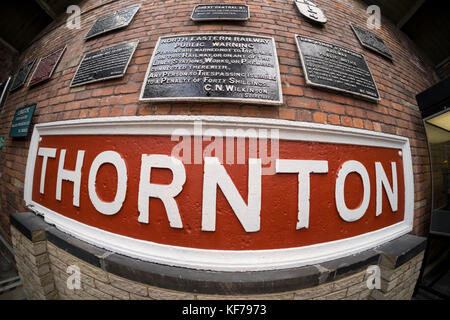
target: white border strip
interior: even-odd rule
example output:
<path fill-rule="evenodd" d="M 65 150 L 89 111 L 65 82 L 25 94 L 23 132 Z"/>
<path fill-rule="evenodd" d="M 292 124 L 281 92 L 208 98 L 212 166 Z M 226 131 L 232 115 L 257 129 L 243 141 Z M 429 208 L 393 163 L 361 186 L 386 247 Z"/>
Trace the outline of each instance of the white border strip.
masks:
<path fill-rule="evenodd" d="M 37 213 L 43 215 L 46 221 L 65 232 L 94 245 L 135 258 L 163 264 L 199 269 L 227 271 L 269 270 L 304 266 L 343 257 L 369 249 L 396 238 L 411 231 L 413 226 L 414 200 L 413 169 L 409 142 L 408 138 L 346 127 L 268 119 L 231 117 L 199 116 L 152 116 L 134 117 L 122 117 L 74 120 L 39 124 L 35 126 L 30 145 L 26 169 L 24 197 L 28 207 Z M 86 225 L 61 215 L 31 200 L 35 162 L 40 138 L 47 135 L 170 135 L 176 127 L 193 131 L 194 121 L 202 121 L 203 128 L 237 129 L 260 128 L 280 130 L 280 140 L 313 141 L 357 145 L 374 146 L 401 149 L 403 156 L 405 199 L 405 209 L 403 221 L 385 228 L 346 239 L 295 248 L 268 250 L 208 250 L 166 245 L 126 237 Z"/>

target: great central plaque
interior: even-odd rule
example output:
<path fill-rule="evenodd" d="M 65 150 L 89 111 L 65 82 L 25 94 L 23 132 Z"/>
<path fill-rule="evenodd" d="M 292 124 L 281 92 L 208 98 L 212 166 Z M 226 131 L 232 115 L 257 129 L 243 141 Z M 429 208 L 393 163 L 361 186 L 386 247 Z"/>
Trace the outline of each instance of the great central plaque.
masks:
<path fill-rule="evenodd" d="M 64 47 L 40 59 L 35 70 L 34 71 L 29 82 L 29 87 L 39 83 L 49 79 L 52 75 L 66 48 Z"/>
<path fill-rule="evenodd" d="M 72 81 L 70 86 L 73 87 L 89 83 L 110 79 L 122 77 L 126 71 L 129 63 L 139 42 L 138 40 L 133 42 L 120 44 L 105 48 L 85 54 Z"/>
<path fill-rule="evenodd" d="M 12 84 L 10 90 L 11 92 L 18 89 L 24 85 L 27 78 L 36 60 L 37 59 L 34 59 L 23 66 L 21 67 L 15 76 Z"/>
<path fill-rule="evenodd" d="M 350 24 L 352 29 L 356 35 L 361 44 L 361 45 L 378 53 L 392 60 L 392 56 L 389 49 L 383 40 L 375 34 L 367 30 L 361 28 L 353 24 Z"/>
<path fill-rule="evenodd" d="M 247 5 L 237 4 L 213 4 L 211 5 L 197 5 L 192 12 L 191 19 L 195 21 L 200 21 L 223 20 L 248 20 L 250 16 L 249 12 L 249 8 Z"/>
<path fill-rule="evenodd" d="M 331 89 L 349 93 L 355 95 L 374 101 L 380 101 L 379 93 L 369 68 L 363 55 L 338 45 L 300 35 L 295 35 L 306 80 L 309 85 Z"/>
<path fill-rule="evenodd" d="M 142 88 L 140 100 L 147 101 L 221 101 L 266 104 L 282 104 L 282 97 L 279 68 L 274 39 L 269 37 L 237 34 L 190 34 L 188 35 L 177 35 L 160 37 L 153 53 Z"/>
<path fill-rule="evenodd" d="M 129 7 L 101 17 L 97 20 L 89 31 L 85 38 L 89 39 L 104 33 L 121 28 L 128 26 L 137 12 L 140 8 L 139 4 L 138 6 Z"/>

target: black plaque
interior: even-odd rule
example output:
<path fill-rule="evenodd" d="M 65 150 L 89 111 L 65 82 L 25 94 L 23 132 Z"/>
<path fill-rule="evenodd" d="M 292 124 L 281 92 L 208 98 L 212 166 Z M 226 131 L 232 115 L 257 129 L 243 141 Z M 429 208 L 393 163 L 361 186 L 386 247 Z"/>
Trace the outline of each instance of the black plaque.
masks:
<path fill-rule="evenodd" d="M 147 101 L 221 101 L 266 104 L 282 104 L 282 96 L 278 60 L 275 45 L 273 38 L 252 35 L 232 34 L 191 34 L 187 35 L 177 35 L 160 37 L 152 56 L 142 88 L 140 100 Z"/>
<path fill-rule="evenodd" d="M 197 5 L 192 12 L 191 19 L 195 21 L 200 21 L 223 20 L 238 20 L 243 21 L 248 20 L 250 16 L 249 9 L 248 5 L 238 4 L 213 4 L 209 5 Z"/>
<path fill-rule="evenodd" d="M 96 21 L 85 37 L 85 39 L 89 39 L 104 33 L 114 30 L 118 29 L 123 28 L 129 25 L 135 15 L 140 8 L 140 6 L 134 6 L 128 8 L 117 11 L 107 15 L 103 16 L 96 20 Z"/>
<path fill-rule="evenodd" d="M 136 42 L 125 43 L 101 49 L 97 51 L 91 52 L 84 55 L 70 86 L 73 87 L 104 80 L 122 77 L 125 73 L 131 59 L 137 46 L 139 41 L 134 41 Z"/>
<path fill-rule="evenodd" d="M 24 85 L 33 66 L 36 60 L 37 59 L 35 59 L 22 66 L 15 76 L 12 84 L 10 90 L 11 92 L 16 90 L 23 86 Z"/>
<path fill-rule="evenodd" d="M 375 34 L 367 30 L 361 28 L 351 23 L 351 27 L 361 44 L 361 45 L 378 53 L 392 60 L 392 56 L 389 49 L 383 40 Z"/>
<path fill-rule="evenodd" d="M 363 55 L 338 45 L 300 35 L 295 35 L 306 80 L 309 85 L 326 88 L 349 93 L 355 95 L 374 101 L 380 101 L 379 93 L 370 70 Z"/>

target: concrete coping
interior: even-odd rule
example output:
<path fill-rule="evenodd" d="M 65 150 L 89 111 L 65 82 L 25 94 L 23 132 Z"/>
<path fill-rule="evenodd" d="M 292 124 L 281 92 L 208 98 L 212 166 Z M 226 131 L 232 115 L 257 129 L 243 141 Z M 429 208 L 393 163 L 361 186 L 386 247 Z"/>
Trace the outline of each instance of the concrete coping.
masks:
<path fill-rule="evenodd" d="M 395 269 L 407 262 L 425 249 L 426 238 L 420 237 L 408 234 L 395 239 L 377 247 L 346 257 L 317 264 L 295 268 L 276 270 L 244 272 L 229 272 L 200 270 L 159 264 L 140 260 L 100 248 L 78 239 L 45 222 L 43 218 L 31 212 L 15 213 L 10 215 L 10 223 L 27 238 L 33 242 L 46 240 L 72 255 L 92 265 L 112 274 L 137 282 L 166 289 L 179 291 L 208 294 L 238 295 L 251 294 L 264 294 L 290 291 L 308 288 L 335 281 L 366 269 L 370 265 L 380 265 Z"/>

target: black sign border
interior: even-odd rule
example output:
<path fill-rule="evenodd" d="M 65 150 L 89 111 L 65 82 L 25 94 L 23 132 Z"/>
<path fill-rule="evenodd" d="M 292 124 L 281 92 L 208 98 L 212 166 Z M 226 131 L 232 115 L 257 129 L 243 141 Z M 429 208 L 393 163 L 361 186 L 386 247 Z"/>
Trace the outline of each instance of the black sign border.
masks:
<path fill-rule="evenodd" d="M 228 4 L 220 3 L 217 3 L 213 4 L 196 4 L 191 14 L 191 20 L 196 22 L 199 21 L 218 21 L 216 20 L 223 21 L 248 21 L 250 18 L 250 9 L 248 5 L 239 3 L 232 3 Z M 206 18 L 194 19 L 193 16 L 195 11 L 197 7 L 202 6 L 213 6 L 216 5 L 238 5 L 242 6 L 242 5 L 247 7 L 247 14 L 248 12 L 247 18 Z"/>
<path fill-rule="evenodd" d="M 34 58 L 34 59 L 27 63 L 26 63 L 19 68 L 19 70 L 15 73 L 14 78 L 11 84 L 11 86 L 9 90 L 9 92 L 13 92 L 25 86 L 25 82 L 26 83 L 29 76 L 35 65 L 37 58 Z M 16 79 L 20 71 L 24 66 L 29 64 L 31 61 L 31 66 L 22 83 L 19 85 L 15 87 L 14 86 Z"/>
<path fill-rule="evenodd" d="M 82 58 L 72 79 L 71 83 L 69 87 L 76 87 L 81 86 L 87 84 L 103 81 L 113 79 L 120 78 L 124 76 L 125 75 L 132 58 L 139 44 L 139 39 L 134 41 L 121 43 L 112 45 L 105 47 L 92 51 L 85 53 Z M 133 50 L 126 65 L 122 74 L 93 80 L 89 81 L 83 82 L 73 85 L 73 82 L 86 56 L 86 55 L 102 50 L 116 46 L 124 44 L 132 44 L 130 43 L 135 43 L 134 49 Z"/>
<path fill-rule="evenodd" d="M 149 63 L 139 97 L 139 101 L 154 102 L 167 102 L 165 101 L 178 102 L 186 101 L 193 102 L 227 102 L 234 103 L 274 105 L 283 105 L 283 96 L 278 58 L 275 41 L 273 37 L 248 34 L 229 33 L 225 32 L 223 33 L 200 33 L 180 34 L 176 34 L 160 36 L 154 48 L 151 59 Z M 159 46 L 161 39 L 173 37 L 194 36 L 196 35 L 220 35 L 243 36 L 257 37 L 270 39 L 272 43 L 274 51 L 275 69 L 279 95 L 279 100 L 269 100 L 238 98 L 212 97 L 171 97 L 149 98 L 143 98 L 144 91 L 156 51 Z"/>
<path fill-rule="evenodd" d="M 139 4 L 115 11 L 111 13 L 102 16 L 97 19 L 91 27 L 87 33 L 84 40 L 88 40 L 103 34 L 113 31 L 128 27 L 130 25 L 138 11 L 140 10 L 141 6 L 140 4 Z M 106 16 L 113 15 L 120 11 L 132 8 L 134 7 L 139 7 L 136 11 L 126 24 L 121 26 L 115 27 L 111 29 L 105 30 L 102 31 L 88 36 L 89 33 L 95 25 L 99 19 L 104 17 Z"/>
<path fill-rule="evenodd" d="M 29 80 L 28 81 L 28 87 L 33 87 L 45 81 L 50 80 L 53 75 L 53 74 L 66 50 L 67 46 L 66 44 L 63 48 L 60 48 L 47 55 L 43 57 L 39 58 L 38 62 L 36 65 L 36 67 L 31 75 Z M 56 63 L 52 69 L 50 73 L 48 78 L 41 80 L 32 84 L 31 83 L 31 79 L 32 81 L 34 75 L 38 68 L 41 61 L 46 58 L 50 56 L 60 50 L 62 49 L 62 51 L 58 58 Z"/>
<path fill-rule="evenodd" d="M 306 83 L 311 86 L 323 88 L 335 91 L 343 92 L 366 99 L 367 100 L 378 103 L 381 99 L 378 88 L 370 68 L 366 60 L 364 55 L 358 52 L 349 49 L 331 42 L 329 42 L 319 39 L 312 38 L 301 34 L 295 34 L 295 40 L 300 57 L 301 62 L 305 77 Z M 304 60 L 303 53 L 302 53 L 298 39 L 299 36 L 313 40 L 328 43 L 360 55 L 367 66 L 372 79 L 375 86 L 378 97 L 379 98 L 375 98 L 371 96 L 343 89 L 336 87 L 313 82 L 309 79 L 308 74 Z"/>
<path fill-rule="evenodd" d="M 363 47 L 371 50 L 387 58 L 392 61 L 393 61 L 393 58 L 391 54 L 390 55 L 391 51 L 383 39 L 374 33 L 370 31 L 364 29 L 352 23 L 350 23 L 350 26 L 360 43 Z M 385 46 L 389 52 L 389 54 L 385 54 L 387 53 L 381 51 L 376 48 L 366 44 L 363 42 L 358 33 L 354 27 L 356 27 L 364 30 L 373 34 L 382 40 Z"/>

